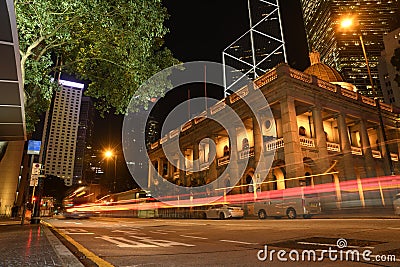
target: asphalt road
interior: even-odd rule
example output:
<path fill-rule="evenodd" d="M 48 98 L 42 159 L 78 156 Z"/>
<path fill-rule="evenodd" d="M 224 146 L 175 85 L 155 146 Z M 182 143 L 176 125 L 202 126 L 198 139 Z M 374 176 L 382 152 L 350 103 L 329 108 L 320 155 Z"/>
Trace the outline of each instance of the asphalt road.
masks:
<path fill-rule="evenodd" d="M 194 220 L 115 218 L 92 218 L 83 220 L 52 219 L 46 220 L 61 233 L 79 244 L 80 250 L 86 249 L 97 257 L 115 266 L 301 266 L 400 266 L 400 219 L 349 219 L 247 220 Z"/>

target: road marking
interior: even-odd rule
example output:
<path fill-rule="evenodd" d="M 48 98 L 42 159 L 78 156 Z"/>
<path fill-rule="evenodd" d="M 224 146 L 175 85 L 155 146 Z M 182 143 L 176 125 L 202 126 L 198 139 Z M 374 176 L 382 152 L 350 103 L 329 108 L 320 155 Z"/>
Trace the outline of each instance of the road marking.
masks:
<path fill-rule="evenodd" d="M 320 243 L 304 242 L 297 242 L 298 244 L 307 245 L 324 246 L 333 247 L 337 247 L 337 244 L 328 244 Z M 367 246 L 363 247 L 359 246 L 348 246 L 350 245 L 346 246 L 346 248 L 364 248 L 373 249 L 376 247 Z"/>
<path fill-rule="evenodd" d="M 389 227 L 386 229 L 395 230 L 400 230 L 400 228 L 398 227 Z"/>
<path fill-rule="evenodd" d="M 258 245 L 258 243 L 252 243 L 240 241 L 230 240 L 219 240 L 223 242 L 236 243 L 248 245 Z"/>
<path fill-rule="evenodd" d="M 126 247 L 133 248 L 154 248 L 158 246 L 151 244 L 147 244 L 139 242 L 132 240 L 127 239 L 123 237 L 114 237 L 106 236 L 102 236 L 100 237 L 96 237 L 94 238 L 102 239 L 111 243 L 115 244 L 119 247 L 128 248 Z"/>
<path fill-rule="evenodd" d="M 70 243 L 74 246 L 88 258 L 95 263 L 100 267 L 114 267 L 112 264 L 102 259 L 92 252 L 70 237 L 63 232 L 59 230 L 49 223 L 47 222 L 42 221 L 41 223 L 45 224 L 46 225 L 54 230 L 63 237 Z"/>
<path fill-rule="evenodd" d="M 194 236 L 184 235 L 179 235 L 182 237 L 192 238 L 197 239 L 204 239 L 205 240 L 209 238 L 201 237 Z"/>
<path fill-rule="evenodd" d="M 195 246 L 195 245 L 178 242 L 174 241 L 157 239 L 152 239 L 151 237 L 147 237 L 131 236 L 131 237 L 139 239 L 142 242 L 150 243 L 151 244 L 162 247 L 181 246 L 191 247 Z"/>
<path fill-rule="evenodd" d="M 95 233 L 88 232 L 87 230 L 84 229 L 75 228 L 71 229 L 67 229 L 69 230 L 64 229 L 64 232 L 67 234 L 90 234 L 88 235 L 93 234 Z"/>

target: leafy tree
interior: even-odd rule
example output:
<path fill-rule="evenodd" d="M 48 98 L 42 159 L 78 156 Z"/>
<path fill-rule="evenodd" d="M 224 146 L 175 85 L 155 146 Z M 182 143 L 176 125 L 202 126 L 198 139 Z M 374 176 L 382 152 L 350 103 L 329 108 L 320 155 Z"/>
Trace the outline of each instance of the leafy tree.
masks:
<path fill-rule="evenodd" d="M 396 48 L 398 49 L 395 49 L 394 54 L 391 59 L 391 63 L 395 68 L 398 73 L 399 71 L 400 73 L 400 48 Z M 395 80 L 400 87 L 400 75 L 397 73 L 395 79 Z"/>
<path fill-rule="evenodd" d="M 168 31 L 163 23 L 168 17 L 166 10 L 158 0 L 14 0 L 15 5 L 19 35 L 22 75 L 26 99 L 26 115 L 28 131 L 33 130 L 34 123 L 39 119 L 38 115 L 47 109 L 52 95 L 57 86 L 50 78 L 53 73 L 64 71 L 75 76 L 80 79 L 91 81 L 86 94 L 97 99 L 97 108 L 104 113 L 112 109 L 117 113 L 124 113 L 128 104 L 136 89 L 153 74 L 167 67 L 178 63 L 169 50 L 163 46 L 163 38 Z M 161 90 L 153 90 L 138 98 L 144 104 L 149 98 L 160 94 Z M 163 86 L 170 86 L 164 82 Z"/>

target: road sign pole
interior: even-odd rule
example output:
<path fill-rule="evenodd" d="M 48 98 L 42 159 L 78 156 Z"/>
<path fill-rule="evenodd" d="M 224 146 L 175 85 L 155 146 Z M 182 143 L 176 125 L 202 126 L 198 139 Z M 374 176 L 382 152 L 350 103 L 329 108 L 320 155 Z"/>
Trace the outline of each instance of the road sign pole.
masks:
<path fill-rule="evenodd" d="M 29 191 L 30 181 L 32 173 L 32 169 L 34 160 L 34 155 L 30 155 L 31 159 L 30 160 L 29 170 L 28 175 L 26 179 L 26 183 L 24 191 L 24 195 L 23 199 L 24 199 L 22 215 L 21 216 L 21 225 L 24 225 L 24 223 L 26 212 L 27 205 L 29 197 Z"/>

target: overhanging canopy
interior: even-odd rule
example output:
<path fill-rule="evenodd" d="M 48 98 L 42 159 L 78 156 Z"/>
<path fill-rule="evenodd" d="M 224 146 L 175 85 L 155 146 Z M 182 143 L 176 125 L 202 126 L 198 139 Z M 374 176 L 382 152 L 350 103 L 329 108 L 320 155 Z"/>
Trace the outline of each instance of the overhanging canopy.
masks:
<path fill-rule="evenodd" d="M 26 140 L 25 118 L 24 107 L 24 99 L 21 75 L 18 37 L 17 33 L 15 12 L 12 0 L 8 0 L 4 1 L 0 1 L 0 141 Z"/>

